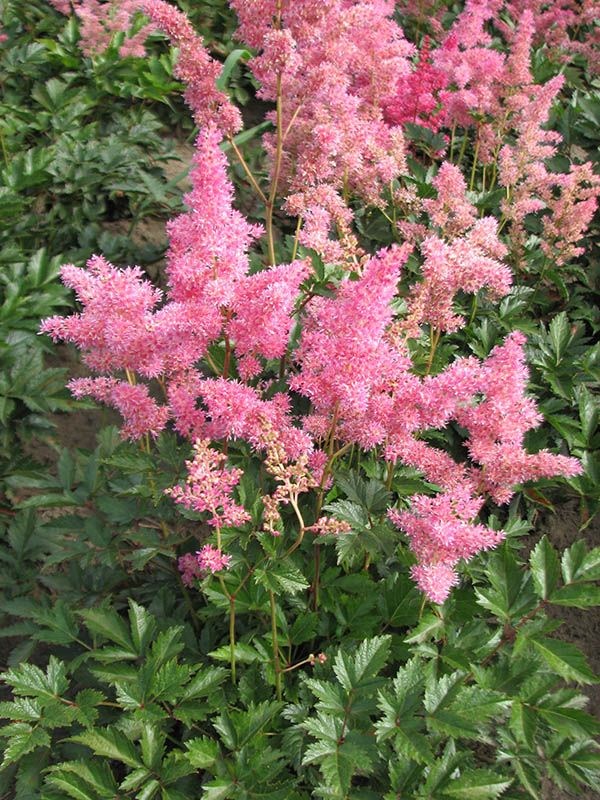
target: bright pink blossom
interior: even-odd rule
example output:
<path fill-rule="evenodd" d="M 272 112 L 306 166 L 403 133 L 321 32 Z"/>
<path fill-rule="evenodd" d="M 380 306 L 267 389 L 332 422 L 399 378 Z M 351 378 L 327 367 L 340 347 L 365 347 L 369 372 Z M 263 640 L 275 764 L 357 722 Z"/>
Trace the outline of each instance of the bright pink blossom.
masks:
<path fill-rule="evenodd" d="M 538 411 L 534 400 L 526 395 L 528 374 L 525 359 L 524 349 L 525 337 L 519 332 L 511 333 L 502 345 L 496 347 L 482 365 L 479 382 L 481 401 L 463 405 L 457 409 L 455 417 L 459 423 L 467 429 L 469 434 L 467 442 L 472 459 L 483 467 L 481 488 L 487 490 L 497 503 L 507 503 L 514 493 L 514 487 L 526 481 L 556 475 L 572 476 L 581 473 L 581 465 L 577 459 L 552 454 L 544 450 L 534 454 L 528 454 L 524 447 L 525 433 L 539 424 L 542 418 Z"/>
<path fill-rule="evenodd" d="M 411 499 L 411 511 L 389 510 L 389 517 L 410 539 L 411 547 L 418 559 L 418 564 L 413 570 L 413 576 L 419 586 L 433 602 L 440 603 L 446 599 L 452 586 L 457 583 L 456 566 L 460 560 L 468 560 L 481 551 L 495 547 L 504 537 L 504 533 L 473 522 L 483 504 L 482 500 L 460 490 L 439 494 L 433 497 L 418 494 Z"/>
<path fill-rule="evenodd" d="M 429 39 L 426 37 L 421 47 L 416 65 L 413 71 L 399 77 L 396 87 L 396 92 L 384 104 L 385 119 L 391 125 L 402 125 L 406 123 L 418 124 L 436 132 L 445 124 L 446 113 L 444 106 L 446 99 L 446 88 L 450 79 L 445 72 L 432 64 Z"/>
<path fill-rule="evenodd" d="M 87 397 L 114 407 L 123 416 L 122 437 L 135 440 L 147 435 L 157 436 L 166 425 L 169 417 L 168 409 L 160 405 L 150 396 L 147 386 L 143 384 L 132 384 L 112 378 L 98 377 L 100 378 L 81 378 L 70 381 L 68 387 L 76 398 Z"/>
<path fill-rule="evenodd" d="M 305 433 L 293 425 L 290 411 L 291 407 L 289 395 L 277 392 L 271 399 L 263 400 L 258 390 L 234 380 L 220 379 L 204 380 L 199 388 L 202 399 L 207 409 L 207 435 L 214 439 L 241 439 L 247 441 L 257 449 L 264 448 L 264 427 L 266 421 L 276 432 L 279 440 L 289 458 L 294 459 L 312 450 L 312 442 Z"/>
<path fill-rule="evenodd" d="M 224 554 L 218 549 L 206 544 L 197 554 L 199 567 L 202 571 L 214 574 L 228 568 L 231 561 L 231 556 Z"/>
<path fill-rule="evenodd" d="M 197 301 L 213 308 L 226 307 L 235 298 L 237 284 L 248 272 L 248 249 L 253 240 L 262 230 L 257 226 L 249 225 L 240 212 L 233 208 L 233 187 L 227 176 L 227 160 L 219 147 L 220 135 L 214 127 L 208 127 L 199 134 L 193 159 L 194 165 L 190 175 L 193 188 L 184 198 L 188 210 L 167 224 L 170 246 L 167 254 L 169 290 L 169 299 L 181 302 Z"/>
<path fill-rule="evenodd" d="M 291 316 L 300 284 L 311 272 L 310 261 L 296 261 L 291 264 L 284 264 L 261 271 L 242 279 L 237 290 L 235 299 L 231 305 L 234 315 L 227 325 L 227 332 L 233 342 L 239 360 L 238 367 L 245 377 L 251 377 L 263 370 L 255 357 L 260 356 L 266 359 L 279 359 L 285 354 L 293 321 Z"/>
<path fill-rule="evenodd" d="M 127 369 L 149 376 L 160 374 L 163 368 L 162 361 L 154 345 L 152 330 L 152 312 L 163 294 L 143 278 L 143 273 L 139 268 L 117 269 L 101 257 L 95 256 L 88 261 L 87 271 L 68 264 L 62 267 L 61 276 L 64 283 L 75 291 L 77 299 L 83 306 L 83 312 L 67 317 L 53 317 L 44 321 L 40 330 L 56 340 L 71 342 L 84 351 L 84 361 L 92 369 L 99 372 Z"/>
<path fill-rule="evenodd" d="M 362 417 L 367 409 L 371 393 L 375 386 L 392 374 L 397 357 L 396 351 L 385 341 L 384 333 L 392 318 L 390 303 L 395 294 L 401 269 L 409 254 L 411 248 L 405 245 L 382 250 L 367 263 L 359 280 L 344 279 L 333 298 L 316 297 L 308 305 L 299 347 L 294 355 L 301 371 L 290 379 L 290 387 L 311 399 L 316 412 L 334 417 L 342 423 L 349 417 L 358 414 Z"/>
<path fill-rule="evenodd" d="M 178 568 L 182 575 L 182 581 L 187 586 L 192 586 L 194 581 L 200 578 L 207 572 L 214 574 L 228 568 L 231 561 L 231 556 L 222 553 L 219 549 L 207 544 L 194 554 L 188 553 L 182 556 L 178 560 Z"/>

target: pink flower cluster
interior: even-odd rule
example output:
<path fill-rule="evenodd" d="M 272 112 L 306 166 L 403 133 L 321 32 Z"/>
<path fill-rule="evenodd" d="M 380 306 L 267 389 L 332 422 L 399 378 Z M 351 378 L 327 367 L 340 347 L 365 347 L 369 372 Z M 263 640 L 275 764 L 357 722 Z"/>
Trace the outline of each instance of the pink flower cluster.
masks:
<path fill-rule="evenodd" d="M 449 82 L 446 72 L 433 64 L 431 59 L 430 42 L 426 36 L 420 49 L 414 70 L 398 78 L 395 94 L 388 98 L 384 104 L 384 116 L 389 125 L 402 125 L 407 123 L 418 124 L 437 132 L 446 122 L 446 113 L 445 105 L 448 93 L 446 89 Z"/>
<path fill-rule="evenodd" d="M 153 29 L 152 25 L 147 24 L 135 26 L 136 20 L 140 15 L 141 0 L 48 0 L 59 12 L 68 15 L 74 12 L 79 22 L 81 42 L 81 48 L 85 55 L 93 57 L 102 53 L 110 46 L 114 36 L 120 32 L 125 33 L 125 39 L 119 50 L 121 56 L 144 57 L 146 53 L 144 43 Z"/>
<path fill-rule="evenodd" d="M 260 234 L 260 227 L 252 226 L 232 207 L 233 189 L 227 178 L 225 157 L 219 148 L 219 134 L 215 128 L 207 128 L 199 135 L 191 178 L 193 189 L 185 198 L 189 210 L 169 223 L 170 246 L 167 256 L 168 300 L 158 309 L 162 294 L 143 279 L 139 268 L 117 269 L 98 256 L 90 260 L 87 271 L 68 265 L 62 269 L 63 282 L 74 289 L 84 310 L 68 318 L 56 317 L 44 321 L 41 329 L 55 340 L 74 342 L 84 353 L 84 360 L 92 370 L 106 374 L 124 372 L 128 382 L 116 377 L 91 378 L 73 382 L 72 387 L 79 397 L 87 395 L 116 406 L 126 419 L 122 434 L 134 439 L 149 433 L 156 437 L 172 417 L 177 430 L 186 437 L 245 438 L 259 446 L 263 416 L 275 424 L 292 458 L 311 448 L 308 437 L 292 425 L 289 415 L 289 398 L 282 392 L 265 401 L 260 390 L 224 376 L 220 381 L 207 378 L 196 368 L 211 343 L 226 337 L 228 347 L 240 359 L 241 373 L 247 379 L 259 370 L 259 360 L 284 356 L 292 323 L 291 315 L 299 286 L 310 270 L 303 260 L 249 276 L 248 250 L 251 241 Z M 159 405 L 140 378 L 160 378 L 165 388 L 169 405 Z M 201 399 L 206 409 L 197 407 Z"/>
<path fill-rule="evenodd" d="M 207 573 L 215 574 L 228 568 L 231 562 L 231 556 L 222 553 L 219 549 L 207 544 L 194 554 L 188 553 L 178 559 L 178 568 L 181 574 L 183 583 L 187 586 L 192 586 L 195 580 L 200 578 Z"/>
<path fill-rule="evenodd" d="M 351 532 L 352 528 L 348 522 L 334 518 L 334 517 L 323 516 L 308 529 L 318 536 L 332 535 L 336 536 L 345 534 Z"/>
<path fill-rule="evenodd" d="M 316 250 L 327 260 L 337 260 L 340 251 L 331 251 L 327 241 L 341 219 L 353 216 L 343 196 L 352 193 L 370 203 L 379 204 L 381 192 L 404 168 L 404 143 L 400 128 L 387 126 L 383 118 L 383 100 L 398 77 L 408 72 L 412 47 L 405 39 L 401 29 L 391 18 L 394 4 L 388 0 L 267 0 L 249 3 L 244 0 L 230 0 L 240 20 L 239 37 L 260 53 L 250 65 L 261 86 L 260 97 L 275 103 L 279 97 L 284 136 L 282 169 L 279 178 L 288 195 L 288 212 L 308 221 L 301 235 L 301 243 Z M 272 163 L 276 164 L 277 138 L 269 133 L 264 139 Z"/>
<path fill-rule="evenodd" d="M 194 445 L 194 459 L 186 462 L 188 472 L 184 486 L 177 486 L 168 490 L 167 493 L 186 508 L 200 513 L 207 512 L 211 515 L 208 520 L 209 524 L 217 528 L 241 525 L 249 519 L 248 513 L 232 499 L 233 489 L 239 482 L 242 470 L 225 468 L 226 456 L 210 448 L 210 440 L 197 440 Z"/>
<path fill-rule="evenodd" d="M 406 532 L 418 562 L 412 570 L 413 577 L 424 593 L 435 603 L 443 603 L 452 588 L 459 582 L 455 568 L 460 559 L 468 560 L 480 551 L 495 547 L 503 538 L 502 532 L 496 532 L 481 524 L 472 523 L 483 505 L 482 499 L 472 497 L 461 489 L 457 489 L 453 492 L 440 494 L 434 497 L 419 495 L 412 498 L 410 511 L 389 510 L 389 518 L 400 528 Z"/>
<path fill-rule="evenodd" d="M 185 98 L 194 115 L 194 119 L 199 126 L 210 124 L 215 125 L 225 134 L 234 134 L 243 127 L 240 112 L 230 101 L 226 94 L 218 90 L 215 85 L 223 66 L 211 57 L 204 46 L 202 40 L 195 32 L 187 17 L 173 5 L 162 0 L 136 0 L 138 4 L 150 18 L 152 22 L 168 36 L 174 46 L 180 48 L 175 73 L 187 86 Z"/>
<path fill-rule="evenodd" d="M 433 182 L 438 194 L 436 199 L 423 201 L 423 207 L 428 213 L 429 221 L 439 229 L 439 235 L 427 235 L 420 245 L 424 260 L 422 267 L 422 281 L 414 285 L 411 291 L 409 312 L 403 324 L 407 336 L 418 336 L 420 326 L 426 322 L 438 331 L 453 331 L 464 325 L 464 319 L 455 314 L 453 307 L 454 298 L 459 291 L 475 294 L 485 288 L 492 298 L 500 298 L 509 292 L 512 281 L 511 271 L 501 262 L 507 251 L 498 238 L 497 221 L 492 217 L 476 218 L 476 210 L 467 198 L 465 181 L 459 169 L 449 162 L 444 162 Z M 414 229 L 400 225 L 402 231 L 412 239 Z"/>

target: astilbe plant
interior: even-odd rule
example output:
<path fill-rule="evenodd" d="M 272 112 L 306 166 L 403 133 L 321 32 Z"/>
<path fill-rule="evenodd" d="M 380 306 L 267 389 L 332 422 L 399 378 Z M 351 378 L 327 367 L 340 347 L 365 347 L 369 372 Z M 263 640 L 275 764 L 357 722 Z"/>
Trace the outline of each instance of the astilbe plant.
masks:
<path fill-rule="evenodd" d="M 288 674 L 305 665 L 324 665 L 327 657 L 313 652 L 295 664 L 279 642 L 290 629 L 279 595 L 291 594 L 296 627 L 304 611 L 317 618 L 337 550 L 338 565 L 351 569 L 354 546 L 361 554 L 363 574 L 375 568 L 391 578 L 401 562 L 423 595 L 414 642 L 422 645 L 453 605 L 453 588 L 470 584 L 490 564 L 493 588 L 478 590 L 478 602 L 504 622 L 486 651 L 477 679 L 485 683 L 488 666 L 560 589 L 543 585 L 539 603 L 513 589 L 517 565 L 498 519 L 525 483 L 581 475 L 580 460 L 541 446 L 530 452 L 528 437 L 544 419 L 528 387 L 525 333 L 508 329 L 477 356 L 466 347 L 480 303 L 488 310 L 509 294 L 527 242 L 525 217 L 543 211 L 544 255 L 561 266 L 580 253 L 581 239 L 595 208 L 597 185 L 591 166 L 576 164 L 568 174 L 552 173 L 547 163 L 560 139 L 544 127 L 562 79 L 535 84 L 528 64 L 536 18 L 529 8 L 507 38 L 508 55 L 494 48 L 489 26 L 502 3 L 470 1 L 436 48 L 426 44 L 411 69 L 415 50 L 393 18 L 394 4 L 383 0 L 232 0 L 261 98 L 275 105 L 267 115 L 273 127 L 264 137 L 265 173 L 254 172 L 244 154 L 241 116 L 216 80 L 220 70 L 182 12 L 162 0 L 144 0 L 143 10 L 178 48 L 177 76 L 186 84 L 186 100 L 199 126 L 184 213 L 169 222 L 164 294 L 136 268 L 116 268 L 97 255 L 84 268 L 64 266 L 62 280 L 76 291 L 79 313 L 45 320 L 42 332 L 78 347 L 93 375 L 71 381 L 72 393 L 111 405 L 123 416 L 121 433 L 150 458 L 169 431 L 176 431 L 188 472 L 163 492 L 197 529 L 199 542 L 174 552 L 187 605 L 194 607 L 193 588 L 204 592 L 210 619 L 228 614 L 228 658 L 234 683 L 256 654 L 248 641 L 239 642 L 240 615 L 269 613 L 270 681 L 281 701 Z M 343 713 L 329 731 L 294 707 L 286 708 L 287 720 L 318 741 L 305 748 L 302 765 L 321 764 L 329 797 L 348 797 L 357 754 L 364 752 L 369 774 L 373 736 L 355 728 L 341 757 L 361 680 L 372 681 L 390 654 L 386 637 L 362 644 L 353 661 L 341 651 L 334 671 L 348 697 L 309 679 L 305 689 Z M 457 633 L 452 679 L 411 662 L 399 672 L 393 695 L 380 694 L 377 742 L 395 737 L 397 750 L 420 766 L 434 763 L 421 718 L 414 720 L 414 743 L 402 728 L 404 695 L 426 691 L 427 724 L 442 703 L 475 700 L 475 671 L 459 652 Z M 420 154 L 406 145 L 412 124 L 446 136 L 430 151 L 428 194 L 415 192 Z M 260 224 L 239 212 L 225 152 L 230 153 L 262 208 Z M 487 214 L 472 192 L 479 174 L 487 191 L 499 183 L 506 191 L 503 205 Z M 369 239 L 363 216 L 369 212 L 388 222 L 392 243 L 380 246 Z M 465 624 L 464 639 L 489 635 L 484 623 Z M 219 758 L 213 749 L 196 766 L 209 768 Z M 449 746 L 445 754 L 450 775 L 458 769 Z M 455 716 L 436 732 L 456 731 Z M 496 798 L 511 780 L 482 795 Z M 540 545 L 537 562 L 554 559 Z M 463 168 L 470 136 L 473 160 Z M 565 583 L 570 585 L 574 568 L 564 567 Z M 391 784 L 409 780 L 396 771 Z M 249 587 L 264 593 L 262 606 Z M 417 591 L 407 578 L 405 596 Z M 418 657 L 431 657 L 424 643 Z M 512 583 L 508 594 L 499 575 Z"/>
<path fill-rule="evenodd" d="M 182 13 L 160 0 L 148 0 L 144 9 L 180 46 L 179 76 L 188 83 L 188 101 L 203 126 L 197 141 L 186 212 L 168 224 L 167 287 L 165 302 L 136 269 L 120 270 L 95 257 L 85 270 L 65 266 L 62 278 L 77 291 L 83 310 L 74 317 L 47 319 L 42 331 L 82 348 L 86 362 L 101 377 L 77 379 L 70 386 L 77 397 L 90 396 L 115 406 L 124 417 L 123 435 L 133 439 L 155 437 L 167 424 L 199 443 L 186 488 L 171 490 L 176 500 L 199 511 L 225 514 L 218 527 L 242 524 L 245 513 L 226 514 L 237 472 L 201 467 L 207 458 L 225 461 L 225 455 L 212 455 L 207 442 L 226 450 L 229 441 L 247 441 L 256 453 L 265 452 L 265 423 L 291 463 L 300 458 L 323 465 L 315 521 L 299 517 L 300 530 L 317 523 L 324 493 L 336 460 L 353 445 L 368 451 L 378 448 L 393 477 L 395 464 L 411 465 L 442 488 L 435 517 L 417 535 L 414 522 L 427 506 L 423 497 L 415 499 L 416 516 L 394 514 L 394 519 L 410 536 L 419 564 L 412 573 L 431 599 L 444 601 L 456 576 L 441 572 L 502 538 L 472 524 L 487 496 L 499 503 L 509 502 L 515 486 L 542 476 L 578 474 L 578 461 L 542 451 L 530 457 L 524 448 L 524 433 L 540 422 L 533 399 L 527 397 L 522 334 L 514 333 L 485 360 L 458 359 L 433 376 L 431 356 L 422 375 L 408 345 L 428 325 L 433 353 L 442 333 L 459 329 L 466 321 L 454 311 L 458 292 L 503 297 L 510 289 L 511 277 L 494 218 L 477 218 L 459 168 L 445 161 L 434 183 L 438 198 L 422 202 L 424 223 L 409 231 L 422 254 L 422 278 L 405 293 L 405 312 L 395 313 L 393 304 L 411 244 L 393 245 L 369 257 L 355 238 L 346 237 L 326 296 L 316 296 L 310 259 L 268 266 L 250 275 L 249 250 L 264 232 L 260 226 L 249 224 L 233 206 L 233 190 L 219 143 L 239 128 L 239 117 L 225 96 L 210 86 L 216 69 Z M 387 183 L 405 169 L 401 129 L 384 121 L 384 98 L 389 74 L 406 69 L 410 47 L 391 18 L 388 3 L 273 4 L 271 8 L 239 3 L 240 33 L 259 53 L 251 64 L 262 84 L 261 94 L 277 103 L 276 132 L 266 138 L 272 190 L 264 192 L 253 176 L 252 183 L 266 203 L 267 258 L 274 258 L 273 208 L 277 199 L 286 208 L 286 196 L 316 190 L 341 202 L 351 193 L 377 205 Z M 454 420 L 465 429 L 470 462 L 455 461 L 449 453 L 428 444 L 422 436 Z M 331 116 L 333 99 L 317 78 L 325 67 L 335 72 L 344 114 Z M 478 19 L 461 19 L 457 29 L 466 45 L 482 40 L 478 25 L 492 13 L 487 8 Z M 310 244 L 302 234 L 304 209 L 296 207 L 298 241 Z M 319 117 L 330 119 L 324 139 L 316 132 Z M 332 45 L 324 65 L 324 44 L 315 33 L 320 31 Z M 529 197 L 533 190 L 516 176 L 512 182 Z M 288 348 L 291 325 L 296 325 L 296 347 Z M 160 385 L 162 400 L 146 381 L 154 379 Z M 314 152 L 313 143 L 328 141 L 327 149 Z M 545 86 L 541 98 L 552 96 L 556 89 Z M 222 366 L 215 363 L 214 354 L 222 348 Z M 211 506 L 204 492 L 221 498 Z M 271 363 L 278 359 L 276 382 Z M 518 103 L 518 114 L 531 108 Z"/>

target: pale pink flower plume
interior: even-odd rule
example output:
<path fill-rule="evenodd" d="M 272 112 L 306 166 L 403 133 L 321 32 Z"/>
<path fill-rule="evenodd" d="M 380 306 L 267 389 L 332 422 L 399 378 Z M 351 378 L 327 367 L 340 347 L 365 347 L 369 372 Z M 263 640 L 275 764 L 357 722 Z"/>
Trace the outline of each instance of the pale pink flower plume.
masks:
<path fill-rule="evenodd" d="M 139 5 L 157 27 L 162 30 L 179 50 L 175 71 L 176 76 L 186 85 L 185 98 L 194 115 L 194 119 L 199 126 L 211 125 L 217 127 L 223 136 L 236 134 L 242 127 L 242 119 L 239 111 L 231 102 L 225 93 L 217 89 L 216 84 L 223 66 L 211 57 L 205 47 L 201 38 L 197 35 L 185 14 L 175 6 L 161 0 L 138 0 Z"/>
<path fill-rule="evenodd" d="M 581 473 L 582 467 L 577 459 L 553 454 L 545 450 L 532 454 L 525 452 L 524 441 L 526 432 L 540 424 L 542 418 L 533 399 L 526 395 L 528 375 L 524 350 L 525 336 L 519 332 L 512 332 L 502 345 L 496 347 L 483 364 L 480 373 L 479 392 L 483 399 L 478 403 L 466 404 L 458 408 L 454 418 L 469 431 L 467 442 L 472 459 L 483 467 L 481 488 L 486 490 L 497 503 L 507 503 L 514 493 L 514 487 L 527 481 L 559 475 L 570 477 Z"/>
<path fill-rule="evenodd" d="M 141 58 L 146 55 L 145 44 L 147 38 L 154 29 L 154 25 L 145 24 L 137 31 L 134 25 L 141 12 L 141 0 L 48 0 L 60 13 L 68 15 L 74 12 L 79 22 L 81 41 L 81 48 L 85 55 L 93 57 L 102 54 L 111 44 L 115 35 L 120 32 L 125 33 L 125 39 L 119 50 L 121 57 L 133 56 Z"/>
<path fill-rule="evenodd" d="M 384 334 L 392 319 L 391 301 L 395 294 L 401 269 L 411 250 L 409 245 L 383 250 L 368 261 L 359 280 L 344 279 L 333 298 L 317 297 L 308 303 L 299 346 L 294 355 L 301 370 L 289 380 L 291 388 L 309 398 L 318 413 L 333 416 L 342 424 L 356 415 L 364 416 L 372 391 L 393 374 L 398 356 L 397 351 L 386 342 Z"/>
<path fill-rule="evenodd" d="M 405 167 L 404 139 L 399 128 L 392 128 L 383 121 L 383 100 L 401 75 L 409 72 L 408 58 L 413 49 L 404 37 L 402 30 L 391 18 L 395 5 L 387 0 L 307 0 L 281 3 L 279 14 L 275 0 L 248 3 L 244 0 L 230 0 L 240 20 L 239 38 L 259 52 L 249 64 L 261 85 L 259 96 L 268 101 L 276 100 L 279 85 L 285 98 L 282 108 L 283 127 L 286 131 L 280 184 L 285 193 L 295 195 L 288 211 L 304 218 L 309 230 L 302 241 L 333 262 L 342 254 L 328 244 L 330 225 L 343 216 L 339 209 L 332 210 L 332 192 L 341 195 L 348 192 L 379 205 L 381 193 Z M 263 139 L 272 164 L 275 163 L 276 139 L 268 133 Z M 314 190 L 321 186 L 326 187 L 322 214 Z M 345 216 L 352 215 L 346 206 Z"/>
<path fill-rule="evenodd" d="M 240 526 L 250 518 L 245 509 L 233 500 L 233 489 L 239 482 L 242 473 L 240 469 L 226 467 L 226 456 L 210 447 L 210 439 L 199 440 L 194 443 L 194 459 L 186 462 L 188 472 L 184 485 L 171 488 L 165 491 L 177 502 L 181 504 L 187 509 L 201 513 L 208 512 L 210 516 L 207 523 L 218 528 L 225 526 Z"/>
<path fill-rule="evenodd" d="M 61 273 L 63 283 L 75 291 L 76 297 L 83 307 L 83 312 L 66 317 L 52 317 L 42 323 L 41 332 L 49 335 L 56 341 L 62 340 L 75 344 L 83 353 L 84 362 L 93 370 L 104 373 L 124 369 L 134 370 L 149 377 L 156 376 L 163 371 L 162 359 L 156 349 L 152 329 L 152 314 L 163 294 L 144 279 L 142 269 L 136 268 L 119 269 L 112 266 L 103 257 L 95 256 L 88 261 L 86 270 L 70 265 L 62 266 Z"/>
<path fill-rule="evenodd" d="M 167 258 L 168 265 L 169 299 L 180 302 L 195 301 L 213 309 L 229 305 L 236 295 L 237 285 L 248 272 L 248 248 L 261 231 L 261 227 L 250 225 L 238 210 L 233 208 L 233 187 L 227 176 L 227 161 L 219 146 L 220 134 L 215 127 L 210 126 L 201 131 L 197 140 L 190 177 L 193 189 L 183 198 L 189 210 L 166 224 L 170 242 Z"/>
<path fill-rule="evenodd" d="M 319 536 L 324 536 L 330 534 L 336 536 L 345 534 L 351 532 L 352 528 L 348 522 L 334 518 L 335 517 L 322 516 L 308 529 L 316 535 Z"/>
<path fill-rule="evenodd" d="M 239 285 L 235 299 L 231 305 L 234 316 L 227 325 L 227 332 L 233 342 L 238 360 L 238 367 L 244 378 L 251 378 L 263 371 L 257 357 L 268 359 L 278 359 L 285 355 L 293 322 L 292 315 L 300 284 L 311 272 L 310 262 L 305 260 L 276 266 L 243 278 Z"/>

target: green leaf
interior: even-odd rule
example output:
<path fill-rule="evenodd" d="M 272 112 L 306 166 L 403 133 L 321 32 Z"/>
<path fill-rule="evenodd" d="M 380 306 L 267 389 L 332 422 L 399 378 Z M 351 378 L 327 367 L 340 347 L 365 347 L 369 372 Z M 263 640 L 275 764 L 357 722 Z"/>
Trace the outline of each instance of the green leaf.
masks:
<path fill-rule="evenodd" d="M 537 714 L 533 709 L 516 698 L 512 705 L 510 723 L 510 727 L 516 738 L 520 741 L 525 743 L 529 748 L 533 748 L 534 741 L 537 728 Z"/>
<path fill-rule="evenodd" d="M 301 644 L 314 638 L 317 632 L 319 621 L 318 613 L 310 612 L 299 615 L 294 622 L 290 630 L 290 641 L 294 644 Z"/>
<path fill-rule="evenodd" d="M 600 724 L 590 715 L 580 709 L 567 707 L 539 707 L 539 715 L 544 718 L 548 724 L 560 733 L 568 737 L 579 738 L 585 738 L 598 735 L 600 731 Z"/>
<path fill-rule="evenodd" d="M 594 585 L 589 583 L 571 584 L 562 587 L 553 593 L 550 599 L 552 603 L 557 605 L 584 609 L 600 605 L 600 587 Z"/>
<path fill-rule="evenodd" d="M 97 705 L 105 699 L 102 692 L 89 688 L 76 693 L 75 701 L 77 705 L 76 716 L 77 720 L 86 727 L 91 727 L 97 719 L 98 715 Z"/>
<path fill-rule="evenodd" d="M 562 570 L 565 583 L 568 584 L 578 581 L 591 581 L 600 580 L 600 547 L 594 548 L 588 552 L 584 541 L 581 540 L 576 542 L 564 551 L 562 558 Z"/>
<path fill-rule="evenodd" d="M 142 760 L 145 766 L 151 771 L 156 772 L 160 766 L 164 752 L 165 740 L 165 736 L 161 733 L 156 725 L 144 724 L 142 732 L 141 743 Z"/>
<path fill-rule="evenodd" d="M 443 792 L 444 796 L 466 800 L 494 800 L 507 790 L 513 781 L 488 769 L 465 771 L 458 779 L 451 781 L 449 785 L 444 788 Z"/>
<path fill-rule="evenodd" d="M 182 687 L 188 682 L 190 675 L 190 667 L 185 664 L 178 664 L 176 659 L 171 659 L 154 672 L 151 678 L 149 692 L 150 696 L 156 700 L 167 701 L 173 701 L 179 694 Z"/>
<path fill-rule="evenodd" d="M 236 661 L 243 663 L 251 663 L 262 660 L 260 654 L 250 645 L 243 642 L 236 642 L 234 648 Z M 219 648 L 209 653 L 210 657 L 218 661 L 229 662 L 231 657 L 230 645 L 224 645 Z"/>
<path fill-rule="evenodd" d="M 255 572 L 255 580 L 260 584 L 277 594 L 281 593 L 293 595 L 305 590 L 310 586 L 300 571 L 288 560 L 284 561 L 270 561 L 264 569 L 257 569 Z"/>
<path fill-rule="evenodd" d="M 482 586 L 476 587 L 477 602 L 482 606 L 504 621 L 510 621 L 515 617 L 521 617 L 535 606 L 535 596 L 531 590 L 531 578 L 529 572 L 523 572 L 509 548 L 505 545 L 492 554 L 487 563 L 486 576 L 490 584 L 490 587 Z"/>
<path fill-rule="evenodd" d="M 62 696 L 66 691 L 69 685 L 66 676 L 66 668 L 63 662 L 51 655 L 46 673 L 33 664 L 24 663 L 3 673 L 0 678 L 13 687 L 14 693 L 22 695 L 29 695 L 42 698 L 53 698 Z"/>
<path fill-rule="evenodd" d="M 17 761 L 25 755 L 40 747 L 50 746 L 51 741 L 47 732 L 41 728 L 32 726 L 26 723 L 16 723 L 9 726 L 10 733 L 7 744 L 4 750 L 4 756 L 2 764 L 0 768 L 3 769 L 10 764 Z M 1 732 L 8 729 L 3 729 Z"/>
<path fill-rule="evenodd" d="M 537 638 L 531 637 L 530 642 L 552 670 L 566 680 L 580 683 L 589 684 L 597 682 L 593 672 L 588 665 L 582 652 L 572 644 L 545 637 Z"/>
<path fill-rule="evenodd" d="M 228 80 L 236 65 L 242 60 L 251 58 L 251 53 L 246 49 L 236 49 L 229 54 L 225 61 L 220 75 L 216 82 L 217 89 L 223 92 L 227 90 Z"/>
<path fill-rule="evenodd" d="M 69 740 L 87 746 L 97 755 L 121 762 L 133 768 L 142 768 L 143 764 L 133 743 L 118 729 L 108 728 L 89 730 L 69 738 Z"/>
<path fill-rule="evenodd" d="M 406 637 L 405 642 L 409 644 L 417 644 L 422 643 L 436 634 L 443 628 L 443 619 L 432 612 L 427 612 L 409 637 Z"/>
<path fill-rule="evenodd" d="M 129 631 L 123 619 L 119 616 L 115 610 L 105 605 L 97 608 L 86 609 L 80 612 L 90 632 L 97 634 L 118 644 L 133 655 L 137 655 L 137 651 L 134 647 Z"/>
<path fill-rule="evenodd" d="M 97 795 L 91 787 L 75 773 L 55 768 L 48 774 L 48 782 L 52 785 L 66 793 L 67 795 L 75 800 L 97 800 Z"/>
<path fill-rule="evenodd" d="M 234 143 L 238 146 L 251 140 L 256 136 L 272 128 L 273 124 L 269 121 L 265 121 L 255 126 L 236 135 L 233 139 Z M 221 151 L 227 152 L 232 147 L 228 141 L 225 141 L 220 144 Z"/>
<path fill-rule="evenodd" d="M 75 775 L 91 787 L 96 794 L 103 798 L 113 798 L 117 792 L 117 784 L 107 762 L 89 759 L 84 761 L 71 761 L 62 763 L 50 768 L 49 773 L 49 780 L 54 783 L 53 776 L 58 773 L 60 779 L 64 779 L 65 775 L 70 773 Z"/>
<path fill-rule="evenodd" d="M 207 696 L 223 683 L 229 672 L 221 667 L 202 667 L 196 674 L 185 688 L 181 696 L 182 701 L 190 700 Z"/>
<path fill-rule="evenodd" d="M 156 625 L 154 617 L 144 608 L 130 599 L 129 604 L 129 616 L 132 642 L 138 654 L 143 655 L 151 641 Z"/>
<path fill-rule="evenodd" d="M 207 737 L 203 736 L 188 740 L 185 744 L 188 752 L 184 755 L 195 769 L 205 770 L 213 765 L 220 755 L 220 748 L 218 742 Z"/>
<path fill-rule="evenodd" d="M 333 667 L 336 676 L 343 687 L 348 691 L 355 690 L 369 683 L 385 665 L 389 655 L 391 643 L 391 636 L 379 636 L 371 639 L 363 640 L 360 644 L 355 655 L 352 659 L 341 650 L 337 653 Z"/>
<path fill-rule="evenodd" d="M 569 344 L 572 338 L 571 325 L 565 312 L 561 312 L 553 318 L 549 326 L 549 336 L 554 353 L 556 366 L 558 365 L 567 351 Z"/>
<path fill-rule="evenodd" d="M 531 554 L 530 561 L 534 585 L 536 592 L 541 599 L 547 600 L 556 589 L 560 575 L 560 565 L 557 553 L 545 535 L 537 544 Z"/>

